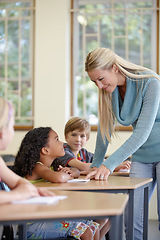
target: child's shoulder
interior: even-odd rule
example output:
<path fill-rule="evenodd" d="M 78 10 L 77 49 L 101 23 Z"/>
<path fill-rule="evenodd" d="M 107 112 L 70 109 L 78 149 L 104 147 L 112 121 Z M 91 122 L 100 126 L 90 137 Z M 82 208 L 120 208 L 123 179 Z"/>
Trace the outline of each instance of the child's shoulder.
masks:
<path fill-rule="evenodd" d="M 89 151 L 85 148 L 81 148 L 80 151 L 82 152 L 89 153 Z"/>
<path fill-rule="evenodd" d="M 66 153 L 67 151 L 71 153 L 72 153 L 72 151 L 70 147 L 67 143 L 64 143 L 63 146 Z"/>

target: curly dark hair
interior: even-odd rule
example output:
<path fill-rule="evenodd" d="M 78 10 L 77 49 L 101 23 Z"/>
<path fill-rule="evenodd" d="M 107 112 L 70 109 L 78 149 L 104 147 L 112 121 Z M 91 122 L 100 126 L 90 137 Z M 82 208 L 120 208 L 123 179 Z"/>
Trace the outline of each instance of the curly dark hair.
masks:
<path fill-rule="evenodd" d="M 27 133 L 22 141 L 14 162 L 13 171 L 17 174 L 23 177 L 24 177 L 28 174 L 31 175 L 36 162 L 40 160 L 40 153 L 42 148 L 48 145 L 49 132 L 53 129 L 49 127 L 38 127 L 40 128 L 35 128 Z"/>

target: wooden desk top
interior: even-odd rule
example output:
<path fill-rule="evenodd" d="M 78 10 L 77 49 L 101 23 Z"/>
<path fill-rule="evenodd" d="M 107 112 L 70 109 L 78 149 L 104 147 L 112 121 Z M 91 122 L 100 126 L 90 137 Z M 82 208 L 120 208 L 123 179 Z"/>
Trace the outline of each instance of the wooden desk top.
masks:
<path fill-rule="evenodd" d="M 120 172 L 114 172 L 113 171 L 112 176 L 124 176 L 128 177 L 129 176 L 129 172 L 124 172 L 118 171 Z M 14 161 L 8 161 L 10 162 L 6 162 L 6 164 L 8 167 L 12 167 L 14 165 Z"/>
<path fill-rule="evenodd" d="M 114 172 L 110 175 L 113 176 L 120 176 L 129 177 L 129 172 L 122 172 L 118 171 L 120 172 Z"/>
<path fill-rule="evenodd" d="M 40 219 L 57 219 L 71 217 L 93 217 L 100 216 L 98 217 L 105 216 L 110 216 L 119 215 L 123 213 L 125 207 L 128 200 L 128 195 L 124 194 L 120 194 L 98 193 L 91 192 L 61 191 L 53 191 L 58 195 L 65 195 L 68 197 L 65 199 L 60 201 L 56 204 L 45 205 L 29 204 L 4 204 L 0 205 L 0 222 L 4 221 L 33 220 Z"/>
<path fill-rule="evenodd" d="M 102 181 L 90 180 L 89 182 L 69 183 L 57 183 L 43 182 L 35 183 L 34 185 L 37 187 L 45 187 L 57 190 L 103 190 L 128 189 L 135 189 L 144 185 L 152 181 L 152 178 L 135 178 L 125 177 L 109 176 L 108 180 L 106 181 Z"/>

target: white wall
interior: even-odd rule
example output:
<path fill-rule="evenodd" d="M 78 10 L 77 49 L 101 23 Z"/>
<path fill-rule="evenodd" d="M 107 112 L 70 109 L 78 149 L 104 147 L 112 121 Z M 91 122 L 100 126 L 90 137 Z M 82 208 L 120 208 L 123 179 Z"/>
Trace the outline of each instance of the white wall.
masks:
<path fill-rule="evenodd" d="M 70 110 L 70 38 L 70 0 L 36 0 L 36 16 L 35 47 L 36 45 L 35 54 L 35 88 L 34 92 L 35 114 L 35 127 L 44 126 L 51 126 L 59 135 L 61 140 L 64 141 L 63 130 L 65 123 L 69 116 Z M 16 154 L 21 141 L 26 133 L 25 131 L 16 131 L 14 138 L 7 150 L 0 153 Z M 119 138 L 113 140 L 112 144 L 109 147 L 107 154 L 109 155 L 113 152 L 130 136 L 131 132 L 118 132 Z M 96 136 L 96 132 L 92 132 L 90 139 L 86 146 L 89 151 L 94 152 Z M 157 219 L 156 210 L 156 199 L 154 193 L 153 203 L 151 202 L 150 218 Z"/>
<path fill-rule="evenodd" d="M 35 13 L 36 17 L 35 28 L 35 47 L 36 45 L 35 54 L 35 74 L 34 91 L 35 127 L 44 126 L 50 126 L 54 128 L 60 136 L 63 141 L 63 127 L 69 116 L 70 108 L 69 101 L 70 103 L 70 54 L 70 0 L 36 0 L 36 9 Z M 25 131 L 16 131 L 14 138 L 7 150 L 0 153 L 16 154 L 21 141 L 26 133 Z"/>
<path fill-rule="evenodd" d="M 54 127 L 61 136 L 62 132 L 62 126 L 64 126 L 66 117 L 68 113 L 69 105 L 66 99 L 69 99 L 70 93 L 68 90 L 69 82 L 69 60 L 68 49 L 70 48 L 69 33 L 70 22 L 69 18 L 70 14 L 69 10 L 70 8 L 69 1 L 63 0 L 42 0 L 38 0 L 36 4 L 36 50 L 35 57 L 36 55 L 35 76 L 35 126 L 48 125 Z"/>

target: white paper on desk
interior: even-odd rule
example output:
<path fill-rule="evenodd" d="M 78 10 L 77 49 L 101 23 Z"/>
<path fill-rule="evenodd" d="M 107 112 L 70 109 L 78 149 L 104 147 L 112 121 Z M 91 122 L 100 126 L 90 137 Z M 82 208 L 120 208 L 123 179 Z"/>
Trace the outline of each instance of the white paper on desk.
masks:
<path fill-rule="evenodd" d="M 130 169 L 121 169 L 117 172 L 125 172 L 129 173 L 130 171 Z"/>
<path fill-rule="evenodd" d="M 67 181 L 68 182 L 74 182 L 72 183 L 76 182 L 74 183 L 79 182 L 87 182 L 91 180 L 89 179 L 72 179 Z"/>
<path fill-rule="evenodd" d="M 18 201 L 14 201 L 11 203 L 18 204 L 54 204 L 58 203 L 59 200 L 62 200 L 68 197 L 66 196 L 51 196 L 53 197 L 49 196 L 41 196 L 39 197 L 35 197 L 23 200 Z"/>

